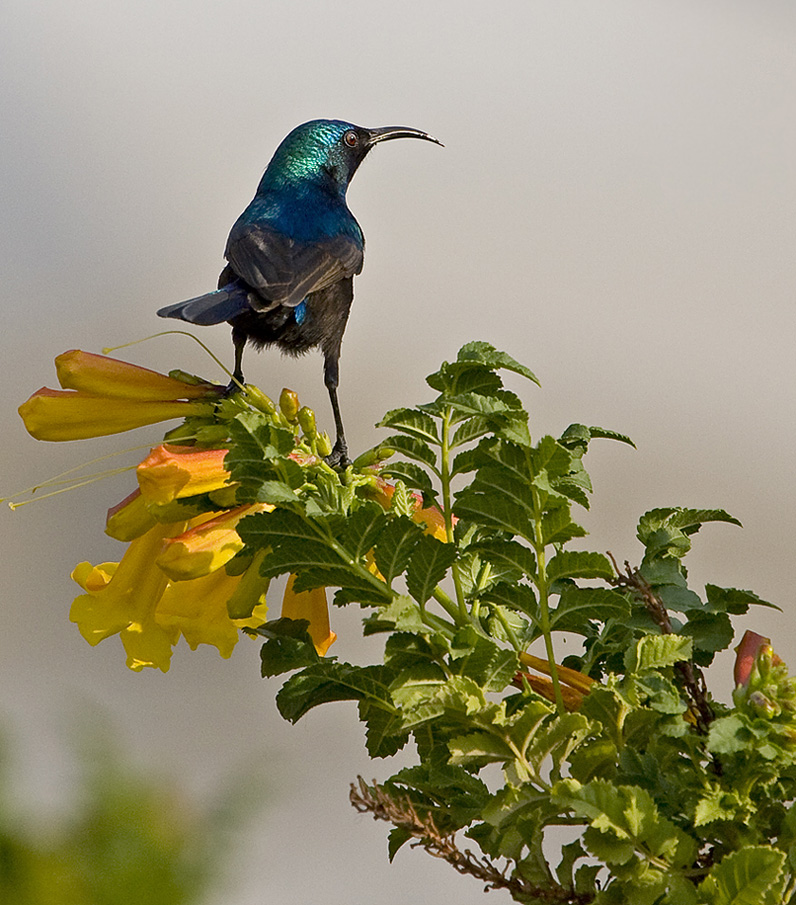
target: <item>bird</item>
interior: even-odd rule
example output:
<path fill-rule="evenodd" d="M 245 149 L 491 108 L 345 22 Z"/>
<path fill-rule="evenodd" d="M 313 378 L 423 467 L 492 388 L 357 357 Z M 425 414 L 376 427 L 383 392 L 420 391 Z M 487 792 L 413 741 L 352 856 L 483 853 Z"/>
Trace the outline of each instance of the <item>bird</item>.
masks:
<path fill-rule="evenodd" d="M 263 174 L 255 194 L 230 231 L 224 254 L 226 262 L 215 290 L 159 309 L 157 315 L 198 325 L 231 324 L 234 350 L 234 367 L 230 392 L 243 385 L 242 357 L 247 341 L 259 350 L 273 345 L 289 355 L 300 355 L 318 346 L 324 357 L 324 382 L 329 394 L 336 432 L 335 444 L 326 460 L 331 466 L 346 467 L 350 462 L 337 393 L 341 345 L 353 298 L 353 278 L 362 271 L 365 241 L 363 231 L 346 203 L 346 191 L 360 164 L 377 143 L 400 138 L 414 138 L 443 144 L 426 132 L 403 126 L 365 128 L 339 119 L 316 119 L 297 126 L 281 141 Z"/>

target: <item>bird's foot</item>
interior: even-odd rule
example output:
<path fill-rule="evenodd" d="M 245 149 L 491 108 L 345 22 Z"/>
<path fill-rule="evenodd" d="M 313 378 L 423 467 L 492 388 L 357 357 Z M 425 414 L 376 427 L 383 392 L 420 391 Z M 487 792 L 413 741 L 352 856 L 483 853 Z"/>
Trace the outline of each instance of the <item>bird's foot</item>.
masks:
<path fill-rule="evenodd" d="M 347 446 L 346 442 L 338 437 L 330 454 L 325 457 L 325 462 L 330 466 L 334 468 L 345 469 L 348 465 L 352 464 L 348 454 Z"/>
<path fill-rule="evenodd" d="M 243 379 L 241 374 L 240 382 L 234 377 L 226 387 L 221 394 L 222 398 L 228 398 L 239 392 L 242 392 Z"/>

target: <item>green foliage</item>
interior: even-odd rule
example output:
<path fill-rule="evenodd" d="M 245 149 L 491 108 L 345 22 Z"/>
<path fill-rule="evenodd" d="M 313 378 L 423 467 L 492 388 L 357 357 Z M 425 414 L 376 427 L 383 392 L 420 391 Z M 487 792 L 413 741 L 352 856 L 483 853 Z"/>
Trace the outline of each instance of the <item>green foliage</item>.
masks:
<path fill-rule="evenodd" d="M 127 905 L 134 901 L 150 905 L 187 905 L 205 901 L 229 850 L 230 830 L 253 804 L 251 780 L 242 788 L 210 808 L 190 799 L 171 779 L 146 776 L 132 768 L 103 734 L 90 727 L 81 733 L 80 758 L 82 769 L 79 797 L 68 816 L 49 815 L 41 827 L 32 815 L 14 815 L 5 795 L 0 797 L 0 901 L 9 905 Z M 2 785 L 8 780 L 3 769 Z"/>
<path fill-rule="evenodd" d="M 316 654 L 303 623 L 278 620 L 263 627 L 262 675 L 289 674 L 276 700 L 283 717 L 294 722 L 327 701 L 356 700 L 372 757 L 388 756 L 414 740 L 419 763 L 386 780 L 380 790 L 392 796 L 390 858 L 412 838 L 430 848 L 460 830 L 479 846 L 486 861 L 506 859 L 489 882 L 507 887 L 518 901 L 658 905 L 796 902 L 796 821 L 790 806 L 796 795 L 796 684 L 770 655 L 729 707 L 712 700 L 700 669 L 733 643 L 732 617 L 764 602 L 747 590 L 690 587 L 684 561 L 700 528 L 709 522 L 740 523 L 721 509 L 658 508 L 641 515 L 636 535 L 644 548 L 639 567 L 618 575 L 609 556 L 585 547 L 576 507 L 588 508 L 593 487 L 583 461 L 595 439 L 633 444 L 618 432 L 574 423 L 558 439 L 547 434 L 534 441 L 521 399 L 503 386 L 502 371 L 539 383 L 530 370 L 488 344 L 476 341 L 427 378 L 437 397 L 416 407 L 391 410 L 380 423 L 390 435 L 343 473 L 333 472 L 277 413 L 232 412 L 228 466 L 238 486 L 238 502 L 271 502 L 275 509 L 245 518 L 238 526 L 246 557 L 261 555 L 263 577 L 295 574 L 295 590 L 331 587 L 336 605 L 358 604 L 365 609 L 364 632 L 385 635 L 383 662 L 359 666 Z M 564 825 L 575 838 L 551 861 L 542 842 Z M 564 632 L 571 652 L 562 666 L 554 660 Z M 536 641 L 542 661 L 527 650 Z M 492 770 L 488 787 L 478 775 Z"/>

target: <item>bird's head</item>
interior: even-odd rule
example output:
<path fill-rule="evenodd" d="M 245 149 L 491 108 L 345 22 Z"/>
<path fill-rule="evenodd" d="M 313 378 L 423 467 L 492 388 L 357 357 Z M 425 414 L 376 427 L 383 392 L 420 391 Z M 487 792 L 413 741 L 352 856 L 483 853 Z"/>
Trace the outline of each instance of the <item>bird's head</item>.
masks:
<path fill-rule="evenodd" d="M 285 137 L 277 149 L 266 171 L 265 178 L 283 180 L 313 180 L 320 179 L 331 184 L 344 193 L 359 165 L 374 145 L 382 141 L 400 138 L 417 138 L 441 144 L 438 140 L 426 133 L 416 129 L 395 126 L 369 129 L 338 120 L 313 120 L 297 127 Z"/>

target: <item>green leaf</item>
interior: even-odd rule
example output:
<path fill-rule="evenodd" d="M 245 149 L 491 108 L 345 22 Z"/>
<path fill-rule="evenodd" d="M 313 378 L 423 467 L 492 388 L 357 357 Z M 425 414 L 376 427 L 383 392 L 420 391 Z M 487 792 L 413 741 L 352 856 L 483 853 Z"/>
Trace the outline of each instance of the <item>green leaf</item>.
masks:
<path fill-rule="evenodd" d="M 308 633 L 309 624 L 308 620 L 296 620 L 282 618 L 265 623 L 254 631 L 258 634 L 267 638 L 261 649 L 261 675 L 265 677 L 278 675 L 292 670 L 299 669 L 318 663 L 320 658 Z"/>
<path fill-rule="evenodd" d="M 394 435 L 385 439 L 381 445 L 392 448 L 395 452 L 420 463 L 428 466 L 438 473 L 436 468 L 437 458 L 436 454 L 425 441 L 414 436 Z M 389 464 L 384 466 L 389 470 Z"/>
<path fill-rule="evenodd" d="M 718 651 L 724 650 L 731 644 L 734 637 L 734 630 L 729 616 L 725 613 L 714 613 L 702 611 L 693 611 L 688 614 L 688 620 L 681 633 L 692 638 L 695 658 L 699 652 L 706 652 L 712 655 Z M 705 661 L 700 659 L 700 665 L 709 665 L 712 656 Z"/>
<path fill-rule="evenodd" d="M 514 583 L 500 582 L 484 590 L 482 599 L 517 611 L 527 616 L 536 623 L 539 617 L 537 600 L 533 590 L 529 585 Z"/>
<path fill-rule="evenodd" d="M 784 881 L 783 869 L 786 857 L 784 852 L 762 845 L 750 845 L 729 854 L 711 868 L 710 872 L 699 888 L 700 899 L 713 905 L 781 905 L 781 897 Z"/>
<path fill-rule="evenodd" d="M 583 527 L 572 521 L 568 507 L 561 507 L 548 512 L 542 517 L 542 540 L 545 546 L 554 543 L 561 544 L 573 538 L 586 536 L 587 532 Z"/>
<path fill-rule="evenodd" d="M 457 516 L 495 530 L 505 531 L 512 535 L 518 535 L 530 540 L 533 536 L 533 525 L 525 508 L 504 497 L 493 497 L 488 494 L 465 491 L 458 496 L 453 510 Z"/>
<path fill-rule="evenodd" d="M 570 631 L 582 634 L 587 633 L 589 620 L 606 623 L 611 619 L 624 620 L 629 619 L 631 610 L 629 600 L 618 591 L 602 588 L 582 588 L 572 585 L 566 585 L 563 590 L 558 605 L 551 613 L 551 628 L 557 631 Z"/>
<path fill-rule="evenodd" d="M 389 427 L 433 445 L 440 445 L 439 433 L 434 419 L 426 413 L 417 409 L 402 408 L 389 411 L 377 425 L 379 427 Z"/>
<path fill-rule="evenodd" d="M 512 540 L 501 540 L 495 539 L 476 543 L 467 548 L 469 552 L 473 552 L 492 565 L 500 569 L 509 569 L 532 579 L 536 574 L 536 561 L 534 553 L 530 548 Z"/>
<path fill-rule="evenodd" d="M 479 730 L 455 737 L 451 739 L 448 746 L 451 754 L 450 761 L 451 765 L 485 766 L 490 763 L 503 763 L 513 760 L 514 755 L 511 749 L 504 740 L 488 732 Z"/>
<path fill-rule="evenodd" d="M 364 502 L 353 511 L 346 521 L 343 537 L 343 543 L 355 559 L 362 560 L 374 545 L 387 524 L 388 518 L 382 506 L 374 502 Z"/>
<path fill-rule="evenodd" d="M 407 830 L 401 827 L 395 827 L 388 833 L 388 857 L 391 864 L 397 853 L 404 844 L 413 838 L 412 834 Z"/>
<path fill-rule="evenodd" d="M 505 369 L 525 377 L 540 386 L 539 381 L 530 369 L 519 363 L 507 353 L 498 350 L 490 344 L 482 341 L 475 341 L 462 346 L 457 357 L 457 361 L 477 361 L 492 369 Z"/>
<path fill-rule="evenodd" d="M 366 747 L 371 757 L 388 757 L 393 755 L 403 748 L 409 739 L 409 733 L 403 729 L 401 716 L 397 713 L 390 712 L 379 706 L 374 706 L 371 701 L 364 699 L 359 702 L 359 719 L 366 724 Z"/>
<path fill-rule="evenodd" d="M 419 490 L 423 493 L 432 497 L 436 495 L 436 491 L 428 474 L 421 466 L 411 462 L 404 462 L 399 460 L 385 464 L 381 473 L 384 478 L 402 481 L 407 486 Z"/>
<path fill-rule="evenodd" d="M 469 642 L 464 655 L 454 659 L 453 666 L 458 674 L 471 678 L 486 692 L 500 692 L 512 681 L 520 667 L 518 656 L 515 651 L 503 648 L 474 630 L 470 625 L 458 632 L 453 640 L 454 656 L 456 644 L 461 645 L 464 635 Z"/>
<path fill-rule="evenodd" d="M 767 601 L 763 600 L 751 591 L 735 589 L 722 588 L 712 584 L 706 584 L 705 588 L 709 607 L 716 611 L 723 611 L 733 615 L 746 614 L 750 605 L 760 605 L 781 611 L 780 607 Z"/>
<path fill-rule="evenodd" d="M 492 394 L 501 389 L 503 385 L 500 378 L 494 371 L 483 364 L 473 361 L 458 361 L 453 363 L 445 362 L 437 373 L 427 376 L 426 382 L 434 389 L 448 396 L 465 393 Z"/>
<path fill-rule="evenodd" d="M 368 635 L 386 631 L 407 632 L 414 634 L 426 634 L 430 631 L 424 622 L 422 612 L 417 603 L 407 596 L 403 595 L 397 597 L 388 605 L 381 608 L 362 622 L 365 628 L 364 634 Z"/>
<path fill-rule="evenodd" d="M 557 579 L 566 577 L 577 578 L 599 578 L 612 579 L 615 575 L 612 564 L 603 554 L 592 552 L 570 551 L 562 551 L 555 555 L 547 564 L 547 577 L 551 582 Z"/>
<path fill-rule="evenodd" d="M 390 712 L 394 712 L 395 708 L 388 686 L 383 680 L 384 666 L 359 667 L 329 660 L 323 660 L 318 664 L 309 667 L 291 677 L 277 694 L 276 702 L 280 713 L 286 720 L 295 723 L 312 708 L 328 702 L 346 700 L 367 701 Z"/>
<path fill-rule="evenodd" d="M 485 417 L 473 416 L 460 424 L 454 433 L 449 444 L 452 449 L 479 438 L 490 431 L 494 427 L 494 422 Z"/>
<path fill-rule="evenodd" d="M 647 635 L 638 640 L 634 648 L 629 649 L 625 654 L 626 667 L 629 672 L 642 672 L 647 670 L 670 666 L 677 662 L 690 661 L 692 652 L 692 639 L 681 635 L 673 634 L 664 635 Z"/>
<path fill-rule="evenodd" d="M 608 781 L 599 779 L 583 784 L 573 779 L 564 779 L 554 785 L 552 795 L 554 803 L 589 821 L 590 826 L 584 837 L 585 846 L 597 857 L 609 865 L 623 865 L 636 856 L 636 851 L 646 851 L 676 867 L 690 866 L 697 853 L 698 848 L 696 841 L 659 813 L 653 798 L 646 790 L 633 786 L 615 786 Z"/>
<path fill-rule="evenodd" d="M 381 534 L 374 550 L 374 558 L 378 568 L 388 585 L 406 568 L 413 550 L 422 533 L 422 528 L 405 516 L 401 516 L 392 520 Z"/>
<path fill-rule="evenodd" d="M 415 545 L 408 563 L 406 575 L 408 592 L 421 604 L 425 604 L 433 594 L 436 587 L 445 576 L 456 556 L 456 545 L 444 543 L 429 535 L 424 534 Z"/>
<path fill-rule="evenodd" d="M 609 429 L 593 426 L 589 428 L 590 439 L 609 439 L 624 443 L 629 445 L 635 449 L 635 443 L 628 436 Z"/>

